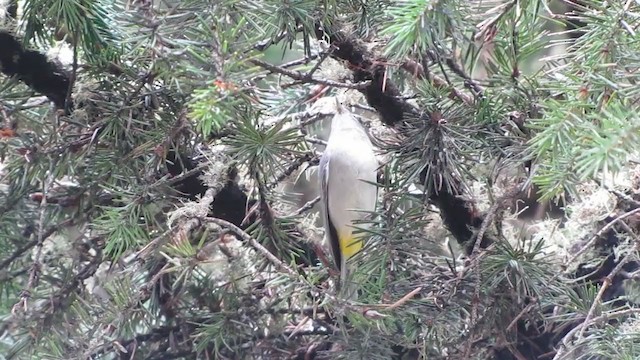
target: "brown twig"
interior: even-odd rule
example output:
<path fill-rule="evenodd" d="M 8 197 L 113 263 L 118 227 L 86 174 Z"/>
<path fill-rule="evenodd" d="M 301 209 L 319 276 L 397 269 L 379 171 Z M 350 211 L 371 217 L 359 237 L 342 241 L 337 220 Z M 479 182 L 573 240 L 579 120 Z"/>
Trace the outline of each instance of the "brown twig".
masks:
<path fill-rule="evenodd" d="M 28 300 L 31 296 L 31 290 L 38 285 L 42 265 L 41 262 L 42 251 L 44 240 L 46 239 L 44 227 L 46 214 L 47 195 L 55 179 L 53 170 L 43 184 L 42 193 L 43 195 L 41 201 L 37 237 L 37 241 L 35 245 L 35 253 L 32 265 L 29 273 L 29 277 L 26 286 L 21 292 L 19 301 L 12 307 L 12 314 L 17 313 L 20 304 L 23 308 L 24 313 L 28 310 Z M 56 162 L 52 162 L 50 166 L 53 168 L 56 164 Z"/>
<path fill-rule="evenodd" d="M 465 72 L 462 68 L 457 62 L 450 58 L 445 60 L 445 62 L 447 65 L 453 72 L 464 80 L 464 84 L 467 88 L 473 92 L 476 97 L 482 98 L 484 90 L 480 85 L 467 74 Z"/>
<path fill-rule="evenodd" d="M 171 271 L 170 264 L 165 264 L 149 281 L 142 285 L 136 293 L 129 300 L 123 309 L 118 313 L 121 319 L 128 315 L 126 310 L 138 308 L 150 295 L 153 288 L 163 275 Z M 120 352 L 131 344 L 131 342 L 125 341 L 115 341 L 111 339 L 105 339 L 106 340 L 104 344 L 95 348 L 86 351 L 83 358 L 96 358 L 100 355 L 105 354 L 111 350 L 116 349 Z M 145 341 L 149 340 L 147 334 L 145 334 L 136 336 L 133 340 L 135 344 L 137 344 L 136 340 Z M 103 336 L 107 338 L 107 333 Z"/>
<path fill-rule="evenodd" d="M 319 57 L 319 54 L 315 53 L 308 56 L 298 59 L 293 60 L 279 65 L 280 68 L 286 69 L 297 66 L 307 64 L 311 61 Z M 270 71 L 264 71 L 266 73 L 255 76 L 252 80 L 255 82 L 261 80 L 265 78 L 273 72 Z"/>
<path fill-rule="evenodd" d="M 101 251 L 98 248 L 98 254 L 85 266 L 78 271 L 77 275 L 66 281 L 60 290 L 50 295 L 50 301 L 46 301 L 37 305 L 30 313 L 32 320 L 37 321 L 38 325 L 34 327 L 41 326 L 47 327 L 51 325 L 52 319 L 59 315 L 60 311 L 64 311 L 64 307 L 70 306 L 73 302 L 68 302 L 71 293 L 78 290 L 78 286 L 86 279 L 94 275 L 102 259 Z M 7 328 L 11 327 L 17 314 L 20 301 L 13 308 L 10 317 L 4 321 L 0 328 L 0 332 L 4 332 Z M 24 308 L 24 314 L 26 315 L 28 308 Z M 33 338 L 28 339 L 33 340 Z"/>
<path fill-rule="evenodd" d="M 471 327 L 469 334 L 471 338 L 477 331 L 477 327 L 476 325 L 480 323 L 480 318 L 479 311 L 480 301 L 481 277 L 479 272 L 475 273 L 476 281 L 474 284 L 474 294 L 472 300 L 472 306 L 469 317 L 469 323 Z M 473 343 L 469 341 L 465 349 L 463 358 L 468 359 L 471 357 L 471 353 L 473 345 Z M 476 242 L 480 244 L 480 241 Z"/>
<path fill-rule="evenodd" d="M 634 199 L 630 196 L 619 191 L 602 184 L 603 188 L 605 189 L 613 194 L 619 198 L 632 204 L 637 207 L 640 207 L 640 201 L 638 201 Z"/>
<path fill-rule="evenodd" d="M 590 321 L 593 317 L 595 313 L 597 306 L 601 303 L 603 295 L 612 283 L 614 278 L 622 269 L 624 265 L 630 261 L 631 257 L 635 255 L 632 251 L 624 256 L 605 278 L 602 283 L 601 287 L 598 292 L 589 310 L 577 338 L 582 338 L 587 327 Z M 631 231 L 631 229 L 627 227 L 627 231 L 631 232 L 632 237 L 633 235 L 636 239 L 636 245 L 638 239 Z"/>
<path fill-rule="evenodd" d="M 365 81 L 357 83 L 345 83 L 329 80 L 314 78 L 308 74 L 305 74 L 298 71 L 290 70 L 256 59 L 252 59 L 250 62 L 274 73 L 285 75 L 302 83 L 309 83 L 320 84 L 339 88 L 343 88 L 361 90 L 366 89 L 370 85 L 371 81 Z"/>
<path fill-rule="evenodd" d="M 317 196 L 317 197 L 309 201 L 290 215 L 289 216 L 291 217 L 298 216 L 307 211 L 311 210 L 315 205 L 317 203 L 321 200 L 321 196 Z"/>
<path fill-rule="evenodd" d="M 332 46 L 330 48 L 322 53 L 321 53 L 319 61 L 315 64 L 314 65 L 311 70 L 309 70 L 306 74 L 307 77 L 312 77 L 315 72 L 319 69 L 322 64 L 331 54 L 333 50 Z"/>
<path fill-rule="evenodd" d="M 594 317 L 597 307 L 601 303 L 605 292 L 613 282 L 614 277 L 621 272 L 625 264 L 635 255 L 634 252 L 630 252 L 623 257 L 604 279 L 600 288 L 583 322 L 581 323 L 564 336 L 561 342 L 564 347 L 559 349 L 554 358 L 554 360 L 561 359 L 564 352 L 569 346 L 569 340 L 577 335 L 578 340 L 582 339 L 587 328 L 604 320 L 621 316 L 627 315 L 627 311 L 632 310 L 635 314 L 639 309 L 632 309 L 605 313 L 597 317 Z M 636 249 L 640 246 L 637 235 L 623 222 L 622 223 L 626 231 L 636 239 Z M 606 225 L 615 224 L 615 222 L 620 221 L 620 216 L 608 224 Z"/>
<path fill-rule="evenodd" d="M 640 207 L 620 215 L 608 223 L 593 236 L 592 236 L 582 248 L 576 252 L 574 256 L 568 260 L 567 264 L 571 264 L 575 262 L 575 260 L 583 254 L 602 236 L 608 231 L 613 228 L 614 225 L 620 221 L 635 214 L 640 213 Z"/>
<path fill-rule="evenodd" d="M 423 66 L 414 60 L 407 60 L 399 66 L 400 68 L 411 74 L 419 79 L 427 79 L 436 89 L 450 89 L 449 99 L 460 99 L 464 103 L 468 105 L 473 104 L 473 98 L 465 93 L 451 86 L 443 79 L 427 71 L 425 71 Z"/>
<path fill-rule="evenodd" d="M 282 31 L 282 32 L 273 38 L 267 39 L 265 39 L 255 44 L 252 48 L 252 49 L 247 51 L 247 53 L 252 50 L 263 51 L 267 49 L 269 47 L 278 43 L 288 36 L 292 34 L 286 31 Z M 301 25 L 297 27 L 296 32 L 302 30 L 302 25 Z"/>
<path fill-rule="evenodd" d="M 325 146 L 327 145 L 327 141 L 325 140 L 319 139 L 315 137 L 305 137 L 305 141 L 315 145 Z"/>
<path fill-rule="evenodd" d="M 408 293 L 401 298 L 395 302 L 391 304 L 375 304 L 371 305 L 371 306 L 383 308 L 385 310 L 392 310 L 397 308 L 403 305 L 413 298 L 413 297 L 421 291 L 422 291 L 423 287 L 422 288 L 421 286 L 417 288 Z"/>
<path fill-rule="evenodd" d="M 511 199 L 519 193 L 519 186 L 515 186 L 517 187 L 512 188 L 508 193 L 504 195 L 493 204 L 490 208 L 485 215 L 482 223 L 477 235 L 474 239 L 473 249 L 471 254 L 477 254 L 480 248 L 481 243 L 484 236 L 496 213 L 504 206 L 507 201 Z"/>
<path fill-rule="evenodd" d="M 584 322 L 569 331 L 560 341 L 561 345 L 553 359 L 554 360 L 558 360 L 563 359 L 573 352 L 573 349 L 567 354 L 564 352 L 570 347 L 569 342 L 581 329 L 585 324 Z M 589 325 L 596 324 L 612 319 L 623 317 L 640 313 L 640 308 L 631 308 L 628 309 L 610 312 L 601 315 L 597 317 L 592 318 Z"/>
<path fill-rule="evenodd" d="M 513 329 L 517 324 L 520 319 L 533 308 L 536 303 L 537 302 L 533 301 L 526 306 L 520 312 L 510 323 L 507 327 L 505 331 L 507 333 Z"/>
<path fill-rule="evenodd" d="M 306 162 L 312 162 L 316 157 L 309 153 L 305 153 L 297 157 L 292 161 L 290 165 L 286 167 L 284 171 L 277 176 L 275 180 L 267 184 L 267 189 L 271 190 L 274 188 L 284 180 L 290 176 Z"/>
<path fill-rule="evenodd" d="M 238 236 L 270 261 L 274 265 L 281 270 L 283 270 L 290 275 L 298 277 L 298 274 L 291 268 L 279 259 L 263 246 L 256 240 L 244 231 L 235 225 L 227 221 L 217 218 L 207 217 L 203 219 L 208 222 L 213 223 L 226 228 Z"/>
<path fill-rule="evenodd" d="M 39 240 L 37 238 L 27 243 L 22 247 L 16 250 L 8 257 L 0 262 L 0 269 L 5 269 L 15 260 L 27 251 L 37 245 Z M 46 230 L 43 234 L 44 240 L 60 229 L 73 223 L 73 219 L 67 219 L 59 224 L 51 227 Z"/>
<path fill-rule="evenodd" d="M 150 185 L 150 188 L 154 188 L 165 185 L 170 186 L 175 184 L 183 180 L 192 176 L 200 173 L 211 165 L 208 163 L 204 162 L 199 164 L 194 168 L 186 171 L 176 176 L 170 177 L 164 177 L 160 179 L 154 183 Z"/>
<path fill-rule="evenodd" d="M 514 0 L 507 3 L 503 3 L 487 11 L 485 14 L 494 13 L 500 10 L 499 14 L 491 18 L 486 19 L 477 25 L 479 32 L 475 35 L 475 39 L 479 39 L 481 37 L 491 28 L 503 17 L 516 5 L 517 1 Z"/>

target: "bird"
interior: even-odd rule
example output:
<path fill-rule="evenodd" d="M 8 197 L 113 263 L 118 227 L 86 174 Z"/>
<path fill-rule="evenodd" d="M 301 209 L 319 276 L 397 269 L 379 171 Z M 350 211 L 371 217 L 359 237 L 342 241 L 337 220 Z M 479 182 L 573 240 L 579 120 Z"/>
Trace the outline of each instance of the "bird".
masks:
<path fill-rule="evenodd" d="M 356 224 L 376 209 L 378 187 L 376 186 L 377 172 L 379 165 L 371 142 L 365 129 L 355 117 L 336 100 L 337 109 L 332 119 L 331 130 L 326 146 L 319 163 L 319 180 L 325 236 L 325 241 L 329 244 L 335 264 L 340 273 L 339 293 L 345 298 L 353 300 L 357 298 L 357 285 L 350 280 L 353 270 L 348 260 L 363 249 L 366 234 L 357 232 L 355 226 L 367 230 L 368 224 Z"/>

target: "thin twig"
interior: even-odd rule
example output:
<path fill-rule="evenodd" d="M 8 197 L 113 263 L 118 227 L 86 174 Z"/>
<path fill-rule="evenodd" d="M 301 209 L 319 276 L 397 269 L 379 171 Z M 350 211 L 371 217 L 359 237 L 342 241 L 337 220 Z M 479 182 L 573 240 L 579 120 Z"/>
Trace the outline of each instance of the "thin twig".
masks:
<path fill-rule="evenodd" d="M 530 303 L 526 306 L 520 312 L 511 322 L 507 327 L 505 332 L 507 333 L 513 329 L 516 325 L 518 321 L 536 305 L 536 301 Z"/>
<path fill-rule="evenodd" d="M 577 258 L 583 254 L 602 236 L 608 231 L 617 223 L 620 221 L 637 213 L 640 213 L 640 207 L 635 209 L 634 209 L 623 214 L 617 217 L 608 223 L 591 238 L 589 240 L 572 258 L 570 258 L 567 264 L 573 264 Z"/>
<path fill-rule="evenodd" d="M 326 51 L 324 51 L 321 55 L 319 60 L 313 67 L 306 75 L 308 77 L 312 77 L 314 73 L 318 70 L 324 61 L 330 56 L 333 51 L 333 46 Z"/>
<path fill-rule="evenodd" d="M 450 89 L 449 99 L 459 98 L 463 103 L 469 105 L 473 104 L 473 98 L 467 94 L 449 85 L 445 80 L 426 70 L 424 66 L 412 60 L 407 60 L 399 66 L 399 67 L 419 79 L 427 79 L 436 89 Z"/>
<path fill-rule="evenodd" d="M 306 153 L 301 156 L 295 158 L 292 162 L 282 173 L 277 176 L 275 180 L 267 184 L 267 189 L 270 190 L 274 189 L 275 187 L 290 176 L 306 162 L 312 162 L 316 157 Z"/>
<path fill-rule="evenodd" d="M 265 50 L 272 45 L 274 45 L 280 42 L 281 41 L 290 34 L 290 33 L 286 31 L 282 31 L 282 32 L 273 38 L 267 39 L 265 39 L 255 44 L 252 48 L 252 49 L 247 51 L 246 54 L 247 53 L 252 50 L 263 51 Z M 296 30 L 296 32 L 302 30 L 302 25 L 299 25 Z"/>
<path fill-rule="evenodd" d="M 511 199 L 518 194 L 520 190 L 520 186 L 516 186 L 507 193 L 495 202 L 486 213 L 480 228 L 474 240 L 473 250 L 472 250 L 471 254 L 477 254 L 480 248 L 481 243 L 485 233 L 498 210 L 502 208 L 507 200 Z"/>
<path fill-rule="evenodd" d="M 469 88 L 473 92 L 475 96 L 482 98 L 484 90 L 480 85 L 467 74 L 466 74 L 462 68 L 457 62 L 452 59 L 446 59 L 445 62 L 447 65 L 453 72 L 464 80 L 465 87 Z"/>
<path fill-rule="evenodd" d="M 288 273 L 289 275 L 298 276 L 296 272 L 291 268 L 279 259 L 252 237 L 243 230 L 235 225 L 227 221 L 220 219 L 211 217 L 207 217 L 202 220 L 213 223 L 226 228 L 230 230 L 235 234 L 239 236 L 247 243 L 264 256 L 274 265 L 278 268 Z"/>
<path fill-rule="evenodd" d="M 155 188 L 161 186 L 170 186 L 179 182 L 189 177 L 201 173 L 205 169 L 211 165 L 208 163 L 204 162 L 199 164 L 194 168 L 184 172 L 176 176 L 162 178 L 155 182 L 154 184 L 150 185 L 150 188 Z"/>
<path fill-rule="evenodd" d="M 78 67 L 78 45 L 77 41 L 73 41 L 73 62 L 71 75 L 69 79 L 69 84 L 67 89 L 66 98 L 64 104 L 64 109 L 65 114 L 70 113 L 70 108 L 71 108 L 73 88 L 77 79 Z M 78 34 L 74 34 L 75 39 L 79 39 Z"/>
<path fill-rule="evenodd" d="M 614 278 L 622 269 L 625 264 L 629 262 L 632 256 L 635 256 L 634 252 L 630 252 L 624 256 L 605 278 L 591 306 L 583 323 L 584 323 L 578 335 L 578 338 L 582 338 L 584 333 L 595 313 L 598 304 L 600 304 L 605 291 L 607 290 L 612 283 Z M 627 230 L 630 234 L 636 238 L 636 245 L 638 239 L 627 225 Z"/>
<path fill-rule="evenodd" d="M 325 140 L 319 139 L 315 137 L 305 137 L 305 140 L 310 143 L 316 145 L 326 146 L 327 145 L 327 141 Z"/>
<path fill-rule="evenodd" d="M 302 58 L 290 61 L 286 63 L 280 64 L 279 67 L 285 69 L 296 66 L 308 64 L 311 61 L 319 57 L 319 54 L 315 53 L 309 55 Z M 265 71 L 265 73 L 256 76 L 252 79 L 254 82 L 259 81 L 265 78 L 273 72 L 270 71 Z"/>
<path fill-rule="evenodd" d="M 180 231 L 184 231 L 185 228 L 190 229 L 195 228 L 196 221 L 192 226 L 190 222 L 186 222 L 185 226 L 180 226 L 173 229 L 166 230 L 163 234 L 159 235 L 144 246 L 137 252 L 133 258 L 133 260 L 138 261 L 145 261 L 148 255 L 152 253 L 166 242 L 166 240 L 170 238 L 169 235 L 172 233 L 176 233 Z"/>
<path fill-rule="evenodd" d="M 628 309 L 605 313 L 599 316 L 594 318 L 590 320 L 590 325 L 595 324 L 601 323 L 608 320 L 623 317 L 640 313 L 640 308 L 632 308 Z M 566 357 L 574 351 L 573 349 L 567 354 L 564 352 L 570 347 L 569 342 L 581 328 L 585 323 L 583 322 L 568 332 L 560 341 L 561 345 L 553 359 L 554 360 L 558 360 L 562 359 Z"/>
<path fill-rule="evenodd" d="M 480 323 L 480 313 L 479 309 L 480 303 L 481 281 L 481 277 L 479 272 L 477 272 L 473 275 L 477 278 L 474 284 L 474 294 L 472 300 L 472 306 L 469 317 L 469 324 L 471 328 L 469 333 L 471 337 L 475 335 L 478 330 L 478 326 L 476 325 Z M 470 358 L 473 342 L 467 342 L 464 354 L 464 358 L 466 359 Z M 480 241 L 476 242 L 480 244 Z"/>
<path fill-rule="evenodd" d="M 421 291 L 422 291 L 423 287 L 418 287 L 405 295 L 397 301 L 391 304 L 375 304 L 371 305 L 371 306 L 384 308 L 382 309 L 386 310 L 392 310 L 397 308 L 403 305 L 413 298 L 413 297 Z"/>
<path fill-rule="evenodd" d="M 56 172 L 52 171 L 43 184 L 42 194 L 43 194 L 41 201 L 37 237 L 37 242 L 35 245 L 35 253 L 32 265 L 29 274 L 29 278 L 25 287 L 21 292 L 19 301 L 12 307 L 12 314 L 17 313 L 20 304 L 23 308 L 24 313 L 28 310 L 28 300 L 31 296 L 31 290 L 37 286 L 42 268 L 41 260 L 43 244 L 45 238 L 46 240 L 44 227 L 47 211 L 47 195 L 55 179 L 53 174 Z M 53 168 L 58 162 L 52 162 L 50 166 Z"/>
<path fill-rule="evenodd" d="M 485 12 L 485 16 L 486 15 L 500 11 L 498 12 L 500 13 L 492 18 L 488 18 L 477 25 L 479 32 L 475 36 L 476 41 L 482 36 L 491 28 L 503 17 L 515 6 L 517 1 L 514 0 L 507 3 L 501 4 Z"/>
<path fill-rule="evenodd" d="M 282 74 L 303 83 L 310 83 L 321 84 L 334 87 L 351 89 L 362 90 L 366 89 L 371 83 L 371 81 L 367 81 L 356 83 L 345 83 L 322 79 L 316 79 L 309 76 L 298 71 L 290 70 L 256 59 L 252 59 L 250 62 L 274 73 Z"/>
<path fill-rule="evenodd" d="M 167 263 L 147 282 L 143 284 L 135 294 L 131 298 L 119 314 L 120 321 L 126 317 L 128 313 L 126 310 L 134 309 L 140 306 L 144 300 L 148 298 L 156 283 L 160 281 L 161 277 L 171 271 L 171 265 Z M 119 341 L 114 342 L 112 339 L 105 339 L 105 343 L 97 348 L 90 349 L 86 351 L 83 358 L 98 358 L 99 356 L 108 352 L 114 348 L 125 348 L 131 344 L 131 342 Z M 133 343 L 137 340 L 146 341 L 148 335 L 138 335 L 133 339 Z"/>
<path fill-rule="evenodd" d="M 22 247 L 16 250 L 8 257 L 0 262 L 0 269 L 5 269 L 15 260 L 27 251 L 33 247 L 38 244 L 39 239 L 37 238 L 27 243 Z M 44 240 L 63 227 L 70 225 L 73 221 L 73 219 L 67 219 L 59 224 L 51 227 L 44 232 L 43 236 Z"/>
<path fill-rule="evenodd" d="M 298 216 L 307 211 L 311 210 L 315 205 L 317 203 L 321 200 L 321 196 L 317 196 L 317 197 L 309 201 L 290 215 L 289 216 L 289 217 L 293 217 Z"/>
<path fill-rule="evenodd" d="M 621 315 L 625 316 L 629 310 L 633 311 L 634 313 L 638 311 L 638 309 L 632 309 L 605 313 L 597 317 L 594 316 L 597 306 L 601 303 L 604 293 L 612 283 L 614 278 L 617 274 L 622 272 L 624 265 L 629 262 L 634 253 L 630 252 L 610 271 L 603 281 L 602 285 L 597 294 L 586 316 L 584 321 L 574 328 L 564 336 L 561 342 L 563 346 L 559 349 L 554 358 L 554 360 L 561 359 L 566 349 L 569 348 L 569 340 L 573 338 L 577 334 L 578 340 L 582 339 L 587 328 L 604 320 L 607 320 Z M 636 249 L 638 246 L 637 235 L 623 222 L 625 228 L 636 240 Z M 571 354 L 573 350 L 568 353 Z"/>
<path fill-rule="evenodd" d="M 82 284 L 84 280 L 94 275 L 102 259 L 102 254 L 99 248 L 98 253 L 91 261 L 91 262 L 78 271 L 78 274 L 64 282 L 64 286 L 57 292 L 50 294 L 50 301 L 46 301 L 35 305 L 31 312 L 32 319 L 38 323 L 32 325 L 36 327 L 41 327 L 47 324 L 51 324 L 52 318 L 59 316 L 60 312 L 64 312 L 67 307 L 73 303 L 64 300 L 69 298 L 71 293 L 78 290 L 78 286 Z M 16 323 L 16 316 L 17 308 L 21 303 L 17 303 L 13 308 L 11 314 L 0 326 L 0 333 L 2 333 L 10 327 L 18 326 Z"/>
<path fill-rule="evenodd" d="M 621 199 L 630 203 L 637 207 L 640 207 L 640 201 L 638 201 L 634 199 L 630 196 L 619 191 L 609 187 L 605 185 L 603 185 L 604 189 L 605 189 L 615 195 Z"/>

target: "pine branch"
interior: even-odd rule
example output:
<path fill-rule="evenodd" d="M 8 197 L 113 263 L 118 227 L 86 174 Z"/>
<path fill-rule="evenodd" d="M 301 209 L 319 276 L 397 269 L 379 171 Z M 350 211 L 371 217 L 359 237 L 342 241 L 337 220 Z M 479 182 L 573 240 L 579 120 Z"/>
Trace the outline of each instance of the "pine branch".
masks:
<path fill-rule="evenodd" d="M 316 37 L 322 40 L 326 36 L 335 50 L 331 53 L 331 57 L 348 62 L 348 66 L 353 72 L 355 82 L 370 81 L 369 85 L 361 89 L 367 100 L 368 104 L 374 108 L 380 115 L 382 122 L 389 126 L 399 123 L 404 119 L 405 113 L 416 116 L 418 111 L 403 99 L 400 92 L 395 84 L 387 78 L 386 61 L 377 58 L 372 54 L 356 39 L 348 35 L 337 26 L 327 26 L 316 24 Z"/>
<path fill-rule="evenodd" d="M 577 259 L 587 251 L 594 245 L 596 241 L 609 231 L 619 222 L 635 214 L 640 213 L 640 207 L 626 212 L 618 216 L 608 223 L 603 227 L 593 236 L 584 243 L 572 256 L 567 262 L 567 264 L 574 264 Z"/>
<path fill-rule="evenodd" d="M 235 234 L 240 237 L 253 248 L 260 253 L 273 264 L 277 268 L 284 271 L 290 275 L 297 277 L 297 273 L 274 255 L 266 248 L 248 234 L 238 227 L 226 221 L 221 219 L 211 218 L 207 218 L 204 220 L 218 225 L 229 229 Z"/>
<path fill-rule="evenodd" d="M 313 78 L 312 75 L 315 70 L 313 69 L 309 72 L 305 74 L 300 72 L 286 69 L 282 67 L 273 65 L 257 59 L 252 59 L 250 62 L 268 70 L 273 73 L 283 74 L 297 81 L 301 84 L 310 83 L 315 84 L 319 84 L 332 87 L 361 90 L 367 88 L 371 83 L 367 81 L 360 82 L 353 84 L 343 83 L 329 80 Z"/>
<path fill-rule="evenodd" d="M 45 55 L 33 50 L 25 50 L 17 39 L 7 32 L 0 31 L 0 46 L 3 50 L 0 56 L 0 68 L 5 75 L 14 76 L 19 80 L 23 82 L 34 90 L 46 96 L 53 102 L 58 109 L 66 109 L 67 96 L 71 82 L 69 75 L 57 65 L 48 60 Z"/>
<path fill-rule="evenodd" d="M 283 181 L 289 177 L 305 163 L 307 163 L 310 165 L 316 165 L 319 161 L 319 156 L 313 156 L 310 154 L 305 153 L 300 156 L 296 156 L 295 160 L 282 171 L 282 173 L 277 176 L 275 180 L 267 185 L 267 190 L 272 190 L 276 187 Z"/>
<path fill-rule="evenodd" d="M 473 98 L 452 86 L 445 80 L 429 71 L 425 71 L 424 67 L 419 63 L 413 60 L 407 60 L 400 65 L 400 68 L 419 79 L 427 79 L 435 88 L 444 90 L 451 89 L 449 95 L 449 99 L 458 99 L 467 105 L 473 105 Z"/>

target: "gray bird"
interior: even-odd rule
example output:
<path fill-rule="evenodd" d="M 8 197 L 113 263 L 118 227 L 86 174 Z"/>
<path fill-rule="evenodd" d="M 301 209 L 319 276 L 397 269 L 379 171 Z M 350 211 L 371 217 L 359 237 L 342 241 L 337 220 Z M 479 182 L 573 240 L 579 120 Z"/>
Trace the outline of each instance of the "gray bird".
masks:
<path fill-rule="evenodd" d="M 355 299 L 357 295 L 357 284 L 352 283 L 350 278 L 351 270 L 348 260 L 362 249 L 364 242 L 364 233 L 360 232 L 356 234 L 354 226 L 366 229 L 368 224 L 356 224 L 356 221 L 364 219 L 368 213 L 375 210 L 377 198 L 377 188 L 376 184 L 378 163 L 374 153 L 374 149 L 364 128 L 359 122 L 348 110 L 337 104 L 337 111 L 332 120 L 331 131 L 326 148 L 320 160 L 319 169 L 320 187 L 325 233 L 325 240 L 329 243 L 336 265 L 340 271 L 340 291 L 345 298 Z"/>

